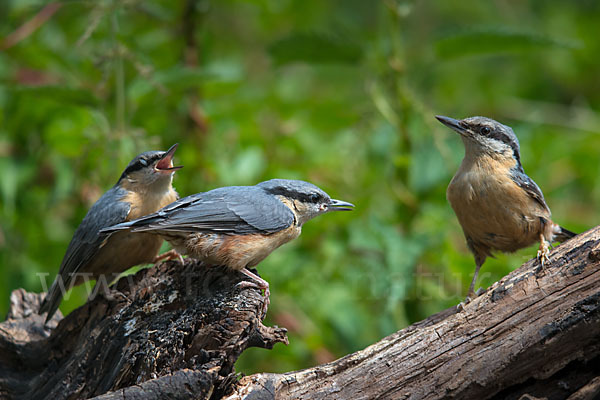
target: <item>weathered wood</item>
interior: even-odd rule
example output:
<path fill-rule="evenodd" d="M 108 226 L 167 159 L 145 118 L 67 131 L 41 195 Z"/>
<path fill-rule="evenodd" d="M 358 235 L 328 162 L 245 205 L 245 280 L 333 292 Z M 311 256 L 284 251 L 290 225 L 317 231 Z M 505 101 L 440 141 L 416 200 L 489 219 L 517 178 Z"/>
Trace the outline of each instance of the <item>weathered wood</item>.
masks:
<path fill-rule="evenodd" d="M 93 398 L 93 400 L 160 400 L 167 399 L 171 400 L 206 399 L 211 397 L 213 385 L 212 382 L 216 380 L 217 375 L 217 371 L 205 371 L 181 370 L 169 375 L 146 381 L 138 385 L 131 386 L 117 391 L 112 391 L 102 395 Z"/>
<path fill-rule="evenodd" d="M 519 399 L 532 398 L 565 399 L 571 395 L 575 398 L 593 398 L 599 391 L 600 359 L 600 229 L 596 228 L 565 243 L 552 252 L 549 265 L 542 271 L 537 260 L 532 260 L 489 288 L 484 294 L 465 306 L 463 311 L 448 310 L 402 330 L 365 349 L 330 363 L 300 371 L 281 374 L 258 374 L 243 378 L 228 399 L 323 399 L 327 398 L 352 399 L 390 398 L 399 399 Z"/>
<path fill-rule="evenodd" d="M 454 308 L 443 311 L 396 333 L 365 349 L 330 363 L 305 370 L 281 374 L 258 374 L 237 380 L 232 366 L 244 349 L 253 346 L 271 348 L 276 342 L 287 342 L 284 329 L 266 327 L 261 324 L 263 299 L 257 290 L 236 288 L 242 275 L 219 268 L 207 268 L 189 260 L 183 267 L 173 260 L 119 280 L 109 300 L 99 296 L 63 319 L 57 315 L 46 328 L 36 312 L 42 295 L 13 291 L 8 319 L 0 325 L 0 398 L 74 399 L 96 396 L 100 399 L 220 399 L 352 398 L 457 399 L 595 399 L 600 390 L 600 227 L 571 240 L 554 250 L 544 271 L 534 259 L 497 283 L 459 312 Z"/>
<path fill-rule="evenodd" d="M 11 308 L 7 320 L 0 325 L 0 398 L 46 399 L 87 398 L 121 388 L 106 398 L 142 398 L 208 398 L 230 387 L 235 378 L 233 364 L 245 349 L 252 346 L 270 348 L 277 342 L 287 343 L 285 329 L 264 327 L 261 322 L 264 298 L 254 289 L 240 289 L 235 285 L 244 278 L 240 273 L 218 268 L 208 268 L 189 260 L 183 266 L 174 260 L 121 279 L 109 297 L 96 297 L 58 323 L 60 316 L 52 320 L 49 328 L 43 326 L 44 318 L 36 314 L 42 296 L 18 290 L 11 295 Z"/>

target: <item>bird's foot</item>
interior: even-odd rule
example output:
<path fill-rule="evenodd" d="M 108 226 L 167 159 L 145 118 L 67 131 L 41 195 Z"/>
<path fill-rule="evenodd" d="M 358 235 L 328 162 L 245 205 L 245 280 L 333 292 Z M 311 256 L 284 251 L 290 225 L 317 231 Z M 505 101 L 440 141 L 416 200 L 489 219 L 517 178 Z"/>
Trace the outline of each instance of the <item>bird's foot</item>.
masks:
<path fill-rule="evenodd" d="M 240 281 L 236 286 L 243 289 L 244 288 L 253 288 L 257 289 L 261 291 L 261 293 L 263 289 L 265 292 L 264 296 L 268 299 L 270 295 L 270 291 L 269 286 L 265 287 L 255 282 L 245 281 Z"/>
<path fill-rule="evenodd" d="M 128 296 L 116 289 L 110 289 L 106 287 L 101 287 L 99 288 L 95 288 L 89 296 L 88 301 L 94 300 L 97 296 L 105 299 L 110 302 L 117 301 L 120 299 L 130 303 Z"/>
<path fill-rule="evenodd" d="M 264 290 L 264 298 L 262 310 L 262 319 L 266 315 L 268 307 L 270 303 L 270 294 L 269 283 L 257 275 L 245 268 L 239 271 L 253 280 L 251 281 L 243 281 L 239 282 L 236 286 L 240 288 L 255 288 L 260 290 L 260 291 Z"/>
<path fill-rule="evenodd" d="M 464 307 L 471 302 L 474 297 L 475 299 L 476 294 L 474 292 L 470 291 L 469 292 L 469 293 L 464 300 L 465 301 L 460 302 L 456 307 L 457 307 L 457 311 L 460 312 L 464 311 Z"/>
<path fill-rule="evenodd" d="M 177 259 L 182 264 L 184 264 L 184 260 L 181 254 L 176 251 L 176 250 L 173 249 L 156 256 L 153 261 L 154 265 L 155 264 L 161 261 L 168 261 Z"/>
<path fill-rule="evenodd" d="M 479 288 L 478 290 L 474 292 L 470 292 L 467 296 L 464 301 L 460 302 L 456 307 L 459 312 L 464 311 L 464 307 L 468 304 L 474 299 L 482 295 L 486 290 L 483 288 Z"/>
<path fill-rule="evenodd" d="M 109 295 L 108 293 L 104 295 L 106 299 L 111 300 L 117 300 L 117 298 L 120 298 L 128 302 L 129 302 L 129 298 L 123 293 L 122 292 L 115 289 L 114 290 L 113 289 Z"/>
<path fill-rule="evenodd" d="M 461 302 L 457 304 L 456 308 L 458 312 L 460 312 L 464 311 L 464 307 L 469 303 L 471 302 L 471 299 L 467 296 L 464 301 L 461 301 Z"/>
<path fill-rule="evenodd" d="M 539 249 L 537 253 L 537 258 L 540 262 L 542 271 L 545 271 L 545 268 L 549 261 L 549 257 L 550 251 L 549 249 L 550 245 L 543 237 L 543 235 L 541 238 L 540 245 Z"/>

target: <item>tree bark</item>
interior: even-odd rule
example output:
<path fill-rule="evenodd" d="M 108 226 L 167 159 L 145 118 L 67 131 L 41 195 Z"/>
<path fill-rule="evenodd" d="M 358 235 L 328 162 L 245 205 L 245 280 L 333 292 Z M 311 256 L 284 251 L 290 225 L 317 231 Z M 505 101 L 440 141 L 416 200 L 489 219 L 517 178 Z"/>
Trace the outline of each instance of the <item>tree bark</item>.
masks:
<path fill-rule="evenodd" d="M 238 287 L 243 275 L 223 268 L 208 268 L 189 259 L 183 266 L 176 261 L 171 261 L 120 279 L 108 296 L 98 296 L 63 319 L 57 315 L 45 328 L 44 317 L 37 314 L 42 295 L 16 290 L 11 294 L 11 307 L 7 320 L 0 325 L 0 398 L 31 399 L 82 399 L 104 394 L 104 398 L 187 399 L 219 398 L 222 392 L 229 389 L 236 378 L 232 365 L 247 347 L 271 348 L 277 342 L 287 343 L 286 329 L 266 327 L 261 323 L 264 299 L 258 290 Z"/>
<path fill-rule="evenodd" d="M 217 399 L 380 398 L 425 399 L 457 398 L 462 399 L 595 399 L 600 395 L 600 229 L 596 228 L 563 244 L 551 253 L 550 261 L 544 269 L 533 259 L 491 287 L 459 312 L 454 306 L 387 337 L 367 348 L 333 362 L 305 370 L 280 374 L 257 374 L 237 380 L 233 365 L 243 351 L 250 346 L 270 348 L 277 342 L 287 342 L 284 329 L 262 326 L 263 297 L 254 289 L 237 287 L 241 274 L 220 268 L 207 268 L 189 260 L 182 266 L 176 262 L 168 262 L 121 279 L 108 297 L 97 297 L 63 319 L 56 315 L 47 328 L 36 312 L 42 296 L 18 290 L 11 295 L 11 308 L 7 320 L 0 325 L 0 398 L 76 399 L 96 396 L 100 399 Z"/>
<path fill-rule="evenodd" d="M 551 253 L 549 264 L 543 270 L 537 260 L 532 260 L 490 287 L 486 292 L 465 306 L 462 311 L 451 308 L 389 336 L 365 349 L 330 363 L 300 371 L 281 374 L 258 374 L 241 379 L 233 393 L 226 399 L 365 399 L 382 398 L 407 399 L 599 399 L 600 392 L 600 227 L 565 242 Z"/>

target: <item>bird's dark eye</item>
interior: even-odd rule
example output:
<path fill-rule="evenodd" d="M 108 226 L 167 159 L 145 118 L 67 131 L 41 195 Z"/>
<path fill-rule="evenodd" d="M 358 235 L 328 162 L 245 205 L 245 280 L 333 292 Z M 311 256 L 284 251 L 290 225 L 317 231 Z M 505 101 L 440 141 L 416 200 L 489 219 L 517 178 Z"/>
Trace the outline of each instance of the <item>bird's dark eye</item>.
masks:
<path fill-rule="evenodd" d="M 320 198 L 321 197 L 317 194 L 315 193 L 310 196 L 310 198 L 311 202 L 315 203 L 319 202 Z"/>
<path fill-rule="evenodd" d="M 486 136 L 490 134 L 491 131 L 489 127 L 485 126 L 483 126 L 480 128 L 480 132 L 481 134 Z"/>

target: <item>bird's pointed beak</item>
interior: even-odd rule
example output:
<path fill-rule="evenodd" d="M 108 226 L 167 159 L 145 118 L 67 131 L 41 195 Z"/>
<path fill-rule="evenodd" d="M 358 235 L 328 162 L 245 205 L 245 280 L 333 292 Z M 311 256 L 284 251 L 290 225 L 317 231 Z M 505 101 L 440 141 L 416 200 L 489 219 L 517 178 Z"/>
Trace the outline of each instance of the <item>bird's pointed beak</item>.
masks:
<path fill-rule="evenodd" d="M 454 130 L 460 134 L 465 135 L 467 131 L 465 127 L 461 124 L 461 121 L 449 117 L 443 116 L 438 115 L 434 117 L 441 122 L 441 123 Z"/>
<path fill-rule="evenodd" d="M 172 160 L 175 152 L 178 146 L 178 142 L 168 149 L 162 157 L 157 163 L 155 167 L 158 171 L 174 172 L 184 167 L 182 166 L 173 166 Z"/>
<path fill-rule="evenodd" d="M 354 206 L 352 203 L 334 199 L 331 199 L 328 209 L 330 210 L 328 211 L 349 211 L 353 210 Z"/>

